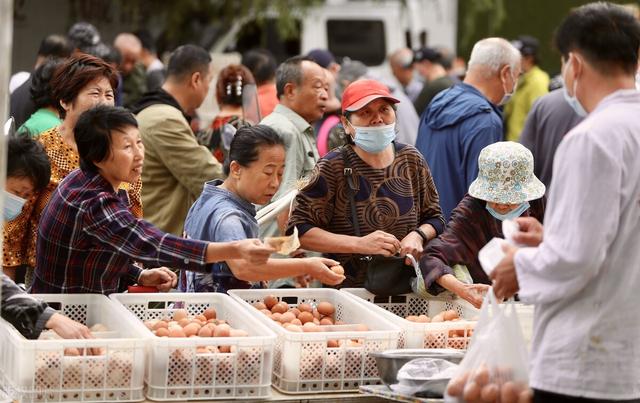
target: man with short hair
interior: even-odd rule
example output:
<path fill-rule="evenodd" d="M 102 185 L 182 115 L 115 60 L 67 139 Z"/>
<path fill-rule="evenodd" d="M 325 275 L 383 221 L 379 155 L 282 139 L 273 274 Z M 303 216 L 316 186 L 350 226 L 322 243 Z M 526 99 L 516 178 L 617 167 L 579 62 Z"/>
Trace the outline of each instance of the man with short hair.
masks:
<path fill-rule="evenodd" d="M 415 77 L 414 63 L 413 65 L 414 54 L 412 50 L 407 48 L 400 48 L 392 53 L 388 58 L 389 64 L 392 74 L 402 87 L 403 91 L 412 103 L 415 102 L 422 89 L 423 83 Z"/>
<path fill-rule="evenodd" d="M 142 197 L 145 208 L 145 218 L 164 231 L 178 236 L 182 235 L 184 222 L 189 208 L 200 194 L 206 181 L 222 177 L 222 166 L 206 147 L 199 145 L 189 125 L 190 116 L 203 102 L 208 92 L 212 76 L 211 57 L 205 49 L 194 45 L 185 45 L 177 48 L 172 54 L 168 63 L 166 81 L 160 89 L 147 93 L 133 109 L 136 114 L 145 148 Z"/>
<path fill-rule="evenodd" d="M 513 95 L 512 99 L 506 104 L 504 109 L 506 140 L 511 141 L 518 141 L 521 133 L 524 127 L 526 118 L 534 103 L 538 98 L 548 93 L 550 80 L 549 75 L 538 66 L 539 62 L 538 51 L 539 44 L 537 39 L 527 35 L 522 35 L 511 43 L 522 53 L 522 68 L 523 74 L 519 79 L 517 89 Z"/>
<path fill-rule="evenodd" d="M 502 116 L 499 106 L 504 104 L 514 91 L 521 69 L 520 52 L 503 38 L 488 38 L 479 41 L 474 45 L 469 62 L 469 67 L 464 82 L 438 94 L 433 100 L 421 117 L 416 146 L 426 159 L 431 169 L 440 198 L 441 208 L 447 221 L 452 211 L 464 197 L 472 181 L 478 176 L 478 155 L 485 146 L 501 140 L 503 136 L 503 125 Z"/>
<path fill-rule="evenodd" d="M 506 256 L 493 271 L 494 291 L 498 298 L 509 297 L 517 291 L 522 302 L 535 305 L 529 384 L 534 390 L 533 402 L 640 402 L 640 315 L 636 308 L 640 303 L 640 271 L 640 157 L 640 93 L 634 88 L 640 42 L 640 23 L 622 7 L 600 1 L 574 9 L 556 31 L 555 44 L 562 57 L 562 72 L 565 98 L 579 116 L 587 116 L 563 140 L 556 152 L 553 177 L 543 226 L 533 219 L 518 218 L 520 229 L 513 237 L 515 242 L 529 247 L 505 248 Z"/>
<path fill-rule="evenodd" d="M 241 63 L 249 69 L 252 73 L 256 82 L 259 108 L 261 117 L 265 117 L 272 113 L 279 101 L 278 100 L 275 82 L 275 75 L 277 64 L 273 55 L 266 49 L 253 49 L 243 55 Z"/>
<path fill-rule="evenodd" d="M 116 105 L 121 105 L 127 108 L 131 108 L 142 96 L 147 91 L 146 80 L 146 76 L 143 65 L 141 64 L 142 48 L 141 42 L 133 33 L 120 33 L 115 39 L 113 44 L 114 48 L 120 52 L 121 57 L 121 61 L 118 67 L 119 72 L 122 74 L 122 89 L 118 88 L 119 93 L 116 100 Z"/>
<path fill-rule="evenodd" d="M 157 55 L 155 42 L 153 37 L 149 31 L 145 29 L 137 30 L 135 34 L 141 43 L 142 47 L 140 60 L 146 70 L 146 87 L 148 91 L 155 90 L 161 87 L 164 81 L 165 76 L 164 69 L 164 64 L 159 59 Z"/>
<path fill-rule="evenodd" d="M 434 48 L 424 47 L 414 53 L 414 58 L 413 63 L 415 70 L 425 79 L 425 84 L 420 92 L 414 102 L 414 106 L 418 115 L 421 115 L 435 96 L 439 93 L 449 88 L 454 85 L 454 81 L 449 75 L 445 66 L 445 56 L 441 51 Z"/>

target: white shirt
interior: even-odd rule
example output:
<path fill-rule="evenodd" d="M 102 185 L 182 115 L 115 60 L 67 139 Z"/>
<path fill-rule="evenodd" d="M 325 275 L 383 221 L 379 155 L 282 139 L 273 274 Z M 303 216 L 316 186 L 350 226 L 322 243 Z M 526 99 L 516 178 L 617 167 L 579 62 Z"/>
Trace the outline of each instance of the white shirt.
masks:
<path fill-rule="evenodd" d="M 525 248 L 516 253 L 515 262 L 522 301 L 536 305 L 532 346 L 530 385 L 534 388 L 556 393 L 598 399 L 634 399 L 640 397 L 640 93 L 635 90 L 620 90 L 603 99 L 592 113 L 568 134 L 557 149 L 545 218 L 544 241 L 538 248 Z"/>

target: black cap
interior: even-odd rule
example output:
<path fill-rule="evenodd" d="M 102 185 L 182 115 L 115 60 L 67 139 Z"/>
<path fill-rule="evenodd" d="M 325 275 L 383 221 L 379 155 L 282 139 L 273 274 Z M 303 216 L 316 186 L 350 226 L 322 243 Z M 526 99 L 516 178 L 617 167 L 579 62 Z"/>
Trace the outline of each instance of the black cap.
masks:
<path fill-rule="evenodd" d="M 422 61 L 427 60 L 433 63 L 441 64 L 442 55 L 439 51 L 434 48 L 425 47 L 414 51 L 413 63 Z"/>
<path fill-rule="evenodd" d="M 525 35 L 520 35 L 517 39 L 512 41 L 511 44 L 520 51 L 523 56 L 533 56 L 537 55 L 538 50 L 539 46 L 539 41 L 535 38 L 531 36 Z"/>

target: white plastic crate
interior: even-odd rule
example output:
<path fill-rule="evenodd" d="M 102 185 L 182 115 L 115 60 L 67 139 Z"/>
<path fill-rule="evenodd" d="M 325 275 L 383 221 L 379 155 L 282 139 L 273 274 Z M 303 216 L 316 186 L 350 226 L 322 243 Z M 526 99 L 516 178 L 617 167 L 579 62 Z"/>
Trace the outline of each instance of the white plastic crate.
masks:
<path fill-rule="evenodd" d="M 382 297 L 376 296 L 363 288 L 344 288 L 340 290 L 366 307 L 380 313 L 402 329 L 400 348 L 443 348 L 466 349 L 471 338 L 470 330 L 474 328 L 476 323 L 474 319 L 479 315 L 479 310 L 463 299 L 441 298 L 436 297 L 425 299 L 413 294 L 389 297 Z M 426 315 L 432 317 L 446 310 L 455 310 L 463 320 L 454 322 L 424 323 L 413 322 L 403 318 L 409 316 Z M 451 337 L 454 333 L 458 332 L 455 337 Z"/>
<path fill-rule="evenodd" d="M 271 388 L 270 374 L 272 369 L 275 334 L 266 327 L 247 315 L 243 307 L 229 296 L 221 293 L 166 293 L 162 294 L 112 294 L 111 298 L 121 304 L 124 315 L 146 334 L 148 346 L 147 372 L 145 378 L 147 386 L 147 398 L 154 400 L 183 400 L 248 399 L 269 397 Z M 218 319 L 223 319 L 233 327 L 247 331 L 249 337 L 207 337 L 175 338 L 157 337 L 143 325 L 143 321 L 165 317 L 171 317 L 176 309 L 185 309 L 192 315 L 202 314 L 207 307 L 215 307 Z M 198 346 L 232 346 L 232 353 L 198 353 Z"/>
<path fill-rule="evenodd" d="M 374 358 L 368 353 L 397 348 L 400 329 L 382 316 L 355 303 L 345 294 L 333 289 L 324 288 L 308 289 L 231 290 L 228 294 L 242 302 L 253 317 L 266 324 L 278 334 L 274 353 L 273 386 L 285 393 L 314 393 L 348 391 L 357 391 L 360 385 L 381 384 Z M 350 324 L 365 324 L 369 331 L 348 330 L 335 332 L 297 333 L 286 330 L 250 305 L 256 302 L 261 301 L 268 295 L 272 295 L 294 307 L 304 302 L 313 305 L 323 301 L 331 302 L 335 307 L 335 319 Z M 340 347 L 327 347 L 328 340 L 344 341 Z M 361 346 L 355 347 L 349 346 L 348 340 L 358 340 Z"/>
<path fill-rule="evenodd" d="M 120 319 L 120 310 L 115 304 L 103 295 L 91 294 L 34 295 L 49 303 L 51 307 L 71 318 L 90 327 L 98 323 L 107 326 L 108 332 L 94 332 L 95 339 L 71 340 L 26 340 L 10 323 L 0 320 L 0 385 L 13 399 L 24 402 L 69 402 L 73 401 L 94 402 L 121 401 L 139 401 L 144 399 L 143 391 L 145 346 L 141 333 L 128 323 Z M 102 348 L 104 355 L 64 356 L 64 350 L 68 348 Z"/>

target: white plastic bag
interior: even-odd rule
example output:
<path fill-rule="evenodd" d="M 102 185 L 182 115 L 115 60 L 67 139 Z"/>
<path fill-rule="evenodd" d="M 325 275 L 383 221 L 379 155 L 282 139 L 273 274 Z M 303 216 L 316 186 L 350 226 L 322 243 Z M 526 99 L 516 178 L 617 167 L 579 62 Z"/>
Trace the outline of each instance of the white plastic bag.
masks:
<path fill-rule="evenodd" d="M 478 252 L 478 259 L 485 273 L 489 276 L 498 263 L 503 259 L 505 255 L 502 248 L 504 244 L 510 244 L 518 246 L 513 240 L 513 236 L 519 229 L 518 223 L 512 220 L 504 220 L 502 223 L 502 231 L 505 239 L 494 237 Z"/>
<path fill-rule="evenodd" d="M 420 392 L 429 392 L 434 395 L 442 397 L 447 383 L 456 372 L 458 365 L 443 359 L 422 357 L 412 360 L 401 367 L 397 374 L 398 383 L 391 385 L 391 389 L 396 392 L 401 394 L 410 396 Z"/>
<path fill-rule="evenodd" d="M 458 371 L 448 384 L 445 402 L 466 402 L 527 403 L 532 401 L 532 393 L 528 386 L 528 357 L 527 350 L 514 304 L 510 303 L 498 304 L 491 288 L 485 297 L 475 331 L 468 350 L 460 365 Z"/>

